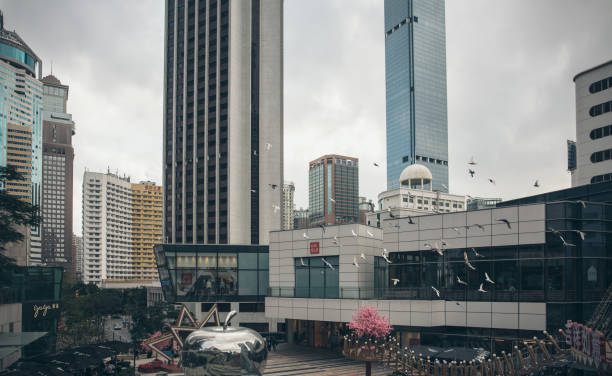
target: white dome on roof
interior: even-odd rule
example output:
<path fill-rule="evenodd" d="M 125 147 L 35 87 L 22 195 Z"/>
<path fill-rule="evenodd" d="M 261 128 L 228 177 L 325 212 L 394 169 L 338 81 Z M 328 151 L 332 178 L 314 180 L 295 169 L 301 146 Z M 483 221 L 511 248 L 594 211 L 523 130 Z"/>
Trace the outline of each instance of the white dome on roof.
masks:
<path fill-rule="evenodd" d="M 414 183 L 419 182 L 421 185 L 421 179 L 423 184 L 430 184 L 433 178 L 430 170 L 426 166 L 419 164 L 413 164 L 408 166 L 404 169 L 400 175 L 400 185 L 411 185 L 411 181 Z"/>

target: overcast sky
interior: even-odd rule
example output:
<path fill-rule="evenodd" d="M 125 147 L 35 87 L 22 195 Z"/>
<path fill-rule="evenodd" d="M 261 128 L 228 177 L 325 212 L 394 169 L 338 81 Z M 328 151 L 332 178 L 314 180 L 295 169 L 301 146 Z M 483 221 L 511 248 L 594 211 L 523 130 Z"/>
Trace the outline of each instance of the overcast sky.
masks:
<path fill-rule="evenodd" d="M 570 179 L 566 169 L 566 139 L 575 139 L 575 98 L 572 77 L 581 71 L 612 59 L 612 22 L 612 0 L 450 0 L 446 8 L 450 192 L 478 196 L 512 198 L 569 187 Z M 0 0 L 6 29 L 16 30 L 43 61 L 44 75 L 49 74 L 53 60 L 53 74 L 70 87 L 68 108 L 76 123 L 74 182 L 74 233 L 81 234 L 81 182 L 85 168 L 94 171 L 117 170 L 132 177 L 132 181 L 149 179 L 161 184 L 162 153 L 163 53 L 163 1 L 131 0 Z M 296 182 L 296 206 L 308 207 L 307 182 L 308 162 L 328 152 L 360 158 L 360 195 L 373 199 L 386 188 L 385 167 L 375 168 L 372 162 L 386 162 L 383 0 L 285 0 L 285 106 L 284 110 L 285 156 L 285 179 Z M 467 173 L 467 162 L 472 154 L 479 163 L 474 180 Z M 492 176 L 498 183 L 494 186 L 484 182 Z M 541 189 L 531 186 L 539 178 Z"/>

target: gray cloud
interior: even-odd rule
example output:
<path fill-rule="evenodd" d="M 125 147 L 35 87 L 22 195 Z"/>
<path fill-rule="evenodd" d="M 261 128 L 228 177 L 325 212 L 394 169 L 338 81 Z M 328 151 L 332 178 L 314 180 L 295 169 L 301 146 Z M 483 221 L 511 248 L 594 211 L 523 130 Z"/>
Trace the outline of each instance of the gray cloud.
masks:
<path fill-rule="evenodd" d="M 450 1 L 446 8 L 450 173 L 452 192 L 511 198 L 567 187 L 565 140 L 575 138 L 574 88 L 572 78 L 576 73 L 612 58 L 611 27 L 612 2 L 605 0 L 570 1 L 565 0 Z M 42 59 L 48 75 L 51 59 L 55 76 L 70 86 L 69 110 L 76 120 L 75 153 L 75 233 L 81 233 L 81 183 L 84 167 L 93 170 L 117 169 L 136 180 L 151 179 L 161 183 L 163 55 L 163 1 L 79 0 L 53 1 L 34 0 L 0 1 L 7 27 L 16 30 Z M 285 0 L 285 178 L 296 182 L 296 205 L 307 207 L 308 161 L 326 153 L 344 154 L 360 158 L 360 194 L 373 199 L 386 187 L 385 169 L 373 167 L 372 162 L 385 162 L 385 110 L 383 1 L 371 0 Z M 473 155 L 480 162 L 474 181 L 467 175 L 465 162 Z M 498 181 L 496 187 L 484 183 L 489 175 Z M 543 187 L 537 190 L 530 185 L 538 178 Z"/>

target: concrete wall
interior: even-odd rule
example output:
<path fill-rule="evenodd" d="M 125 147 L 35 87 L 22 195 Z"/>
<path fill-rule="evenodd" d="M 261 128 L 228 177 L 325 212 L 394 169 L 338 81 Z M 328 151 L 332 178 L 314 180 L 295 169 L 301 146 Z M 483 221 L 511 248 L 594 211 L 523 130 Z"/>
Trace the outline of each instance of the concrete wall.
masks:
<path fill-rule="evenodd" d="M 285 298 L 266 297 L 266 317 L 277 319 L 294 319 L 339 322 L 349 322 L 361 306 L 370 305 L 379 310 L 380 314 L 389 317 L 391 325 L 402 326 L 426 327 L 447 326 L 463 326 L 483 328 L 515 329 L 528 330 L 546 330 L 546 303 L 498 302 L 447 301 L 441 300 L 378 300 L 332 299 Z"/>

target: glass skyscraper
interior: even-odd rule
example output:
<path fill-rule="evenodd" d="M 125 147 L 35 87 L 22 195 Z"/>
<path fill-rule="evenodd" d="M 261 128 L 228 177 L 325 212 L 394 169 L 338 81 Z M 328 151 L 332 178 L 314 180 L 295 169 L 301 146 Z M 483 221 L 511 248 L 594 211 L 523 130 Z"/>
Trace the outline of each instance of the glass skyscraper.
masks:
<path fill-rule="evenodd" d="M 445 0 L 385 0 L 385 53 L 387 161 L 387 189 L 398 188 L 401 171 L 408 165 L 416 163 L 426 165 L 433 174 L 433 189 L 445 190 L 442 185 L 448 186 L 448 141 L 445 36 Z"/>

